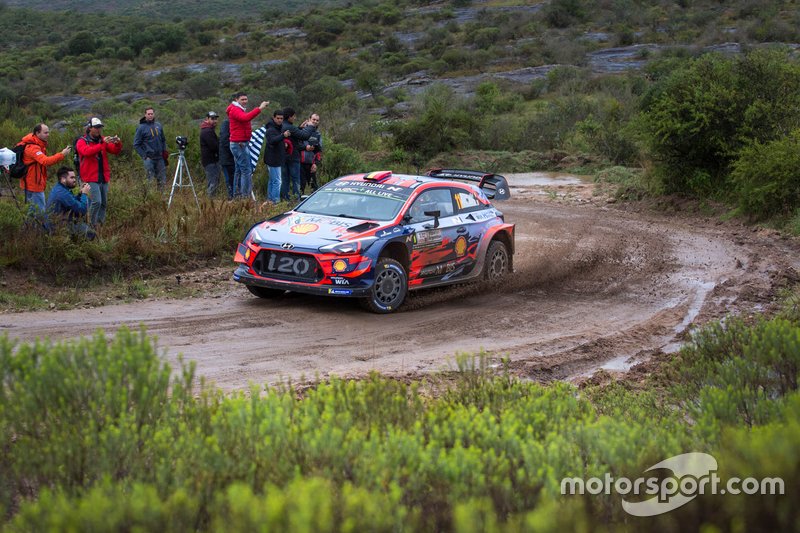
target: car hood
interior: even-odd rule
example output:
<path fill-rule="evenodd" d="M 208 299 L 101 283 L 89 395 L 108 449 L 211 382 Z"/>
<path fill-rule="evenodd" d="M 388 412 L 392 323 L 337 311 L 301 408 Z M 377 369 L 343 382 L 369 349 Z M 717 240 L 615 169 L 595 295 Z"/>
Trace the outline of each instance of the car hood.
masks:
<path fill-rule="evenodd" d="M 335 242 L 346 241 L 373 234 L 376 229 L 386 226 L 388 222 L 367 221 L 358 219 L 307 214 L 292 212 L 263 222 L 257 226 L 254 240 L 264 245 L 275 245 L 280 246 L 285 243 L 290 243 L 299 248 L 314 248 Z"/>

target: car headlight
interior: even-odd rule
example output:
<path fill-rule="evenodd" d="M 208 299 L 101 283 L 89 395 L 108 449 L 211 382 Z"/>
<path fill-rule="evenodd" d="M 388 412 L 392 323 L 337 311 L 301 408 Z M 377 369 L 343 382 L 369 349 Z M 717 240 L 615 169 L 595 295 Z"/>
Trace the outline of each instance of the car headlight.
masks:
<path fill-rule="evenodd" d="M 366 251 L 372 244 L 379 239 L 376 237 L 365 237 L 365 238 L 326 245 L 319 248 L 319 251 L 323 253 L 329 253 L 341 255 L 349 255 L 362 253 Z"/>
<path fill-rule="evenodd" d="M 257 235 L 256 231 L 257 231 L 258 226 L 262 223 L 259 222 L 251 227 L 246 234 L 244 240 L 241 242 L 245 243 L 249 243 L 252 242 Z"/>

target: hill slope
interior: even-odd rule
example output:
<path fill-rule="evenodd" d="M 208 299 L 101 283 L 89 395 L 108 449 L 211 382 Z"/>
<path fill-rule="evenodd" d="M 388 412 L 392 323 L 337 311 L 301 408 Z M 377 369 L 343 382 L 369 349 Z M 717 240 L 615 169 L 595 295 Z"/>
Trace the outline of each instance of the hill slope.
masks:
<path fill-rule="evenodd" d="M 167 2 L 151 0 L 5 0 L 5 5 L 12 7 L 24 7 L 37 10 L 56 11 L 72 10 L 84 13 L 114 13 L 118 14 L 154 16 L 164 19 L 171 19 L 175 17 L 200 18 L 260 18 L 264 12 L 286 13 L 308 8 L 308 3 L 301 0 L 204 0 L 200 2 L 196 0 L 171 0 Z M 344 1 L 334 0 L 321 0 L 313 4 L 318 7 L 343 5 Z"/>

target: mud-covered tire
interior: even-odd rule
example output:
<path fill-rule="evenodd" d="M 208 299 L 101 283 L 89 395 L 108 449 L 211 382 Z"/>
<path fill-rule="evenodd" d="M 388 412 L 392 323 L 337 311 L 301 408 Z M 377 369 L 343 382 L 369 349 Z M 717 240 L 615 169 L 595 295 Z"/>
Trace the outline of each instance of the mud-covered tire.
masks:
<path fill-rule="evenodd" d="M 491 242 L 486 255 L 486 262 L 484 268 L 484 279 L 490 282 L 494 282 L 499 280 L 509 273 L 510 259 L 507 247 L 503 242 L 496 240 Z"/>
<path fill-rule="evenodd" d="M 378 260 L 375 270 L 375 281 L 368 297 L 363 298 L 359 301 L 363 307 L 371 312 L 383 314 L 390 313 L 398 309 L 405 299 L 408 287 L 407 275 L 405 270 L 399 262 L 390 258 L 383 257 Z"/>
<path fill-rule="evenodd" d="M 254 295 L 260 298 L 267 299 L 273 299 L 278 297 L 284 294 L 285 290 L 273 289 L 259 286 L 247 285 L 247 289 Z"/>

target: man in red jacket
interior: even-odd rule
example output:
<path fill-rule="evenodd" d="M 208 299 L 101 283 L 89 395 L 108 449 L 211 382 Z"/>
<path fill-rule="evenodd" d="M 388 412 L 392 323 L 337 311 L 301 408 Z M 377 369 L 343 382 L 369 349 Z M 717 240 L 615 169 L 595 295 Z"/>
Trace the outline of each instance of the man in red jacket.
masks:
<path fill-rule="evenodd" d="M 248 101 L 248 95 L 243 92 L 238 92 L 233 96 L 233 100 L 226 110 L 230 124 L 230 148 L 235 161 L 234 186 L 233 196 L 246 198 L 251 195 L 252 187 L 252 171 L 249 146 L 249 141 L 252 133 L 251 120 L 259 115 L 269 104 L 268 100 L 263 102 L 258 107 L 247 113 L 246 108 Z"/>
<path fill-rule="evenodd" d="M 91 201 L 90 208 L 90 217 L 92 225 L 102 224 L 105 220 L 107 205 L 108 184 L 110 177 L 110 169 L 108 161 L 108 153 L 116 155 L 122 151 L 122 144 L 117 136 L 102 136 L 103 124 L 99 118 L 92 117 L 87 125 L 87 134 L 76 142 L 76 150 L 80 157 L 80 175 L 82 180 L 89 184 Z"/>
<path fill-rule="evenodd" d="M 24 137 L 19 144 L 26 144 L 23 155 L 23 163 L 28 165 L 26 175 L 20 179 L 20 188 L 24 190 L 25 202 L 30 204 L 33 209 L 38 209 L 43 213 L 45 209 L 45 193 L 47 174 L 47 167 L 64 160 L 72 148 L 66 147 L 62 151 L 51 156 L 46 155 L 49 136 L 49 127 L 45 124 L 41 123 L 34 126 L 32 132 Z"/>

